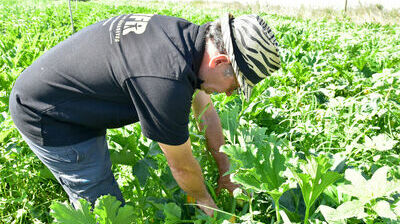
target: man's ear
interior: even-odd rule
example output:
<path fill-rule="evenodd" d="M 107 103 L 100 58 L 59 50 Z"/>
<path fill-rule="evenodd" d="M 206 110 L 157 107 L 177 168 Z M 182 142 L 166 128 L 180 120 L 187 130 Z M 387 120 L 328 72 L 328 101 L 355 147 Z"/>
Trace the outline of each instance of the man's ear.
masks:
<path fill-rule="evenodd" d="M 229 63 L 230 61 L 227 55 L 225 54 L 218 54 L 212 57 L 211 58 L 209 62 L 209 66 L 210 68 L 214 68 L 218 65 L 222 63 Z"/>

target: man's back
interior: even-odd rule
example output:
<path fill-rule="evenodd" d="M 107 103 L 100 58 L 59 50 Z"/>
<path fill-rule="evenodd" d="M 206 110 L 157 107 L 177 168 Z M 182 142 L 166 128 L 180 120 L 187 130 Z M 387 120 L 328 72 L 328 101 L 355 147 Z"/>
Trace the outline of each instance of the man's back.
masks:
<path fill-rule="evenodd" d="M 157 104 L 146 99 L 139 103 L 136 95 L 146 94 L 150 91 L 159 91 L 150 86 L 145 90 L 140 90 L 136 88 L 138 81 L 156 83 L 162 80 L 176 81 L 176 83 L 184 83 L 183 88 L 190 89 L 182 99 L 173 99 L 181 102 L 186 118 L 191 105 L 186 103 L 190 99 L 197 82 L 196 73 L 202 57 L 203 39 L 199 34 L 199 26 L 178 18 L 155 15 L 121 15 L 92 25 L 80 31 L 47 52 L 22 73 L 14 86 L 10 100 L 10 109 L 16 125 L 23 133 L 39 144 L 46 145 L 65 145 L 79 142 L 88 138 L 104 134 L 106 128 L 120 127 L 138 121 L 152 110 L 150 105 Z M 174 90 L 174 85 L 169 86 Z"/>

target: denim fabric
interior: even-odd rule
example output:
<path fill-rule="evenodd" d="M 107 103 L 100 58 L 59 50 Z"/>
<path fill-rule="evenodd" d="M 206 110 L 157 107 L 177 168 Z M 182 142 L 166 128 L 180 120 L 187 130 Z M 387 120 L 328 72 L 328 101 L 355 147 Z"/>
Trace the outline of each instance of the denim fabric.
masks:
<path fill-rule="evenodd" d="M 23 138 L 31 149 L 38 157 L 50 170 L 61 185 L 68 195 L 71 202 L 76 208 L 78 198 L 84 198 L 93 204 L 99 196 L 110 194 L 114 196 L 124 204 L 124 200 L 120 190 L 112 172 L 109 152 L 105 136 L 101 136 L 90 139 L 77 144 L 66 146 L 57 147 L 41 146 L 34 143 L 25 136 L 21 134 Z"/>

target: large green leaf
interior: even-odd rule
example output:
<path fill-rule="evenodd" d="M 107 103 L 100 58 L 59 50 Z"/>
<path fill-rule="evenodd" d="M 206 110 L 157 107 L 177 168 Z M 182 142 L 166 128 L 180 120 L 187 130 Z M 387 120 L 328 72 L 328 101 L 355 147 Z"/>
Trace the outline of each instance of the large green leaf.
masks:
<path fill-rule="evenodd" d="M 165 223 L 165 224 L 169 224 L 180 223 L 181 217 L 181 208 L 174 203 L 169 203 L 165 205 L 164 205 Z"/>
<path fill-rule="evenodd" d="M 93 213 L 97 215 L 98 215 L 97 223 L 102 224 L 109 224 L 128 223 L 132 223 L 134 219 L 134 211 L 132 206 L 126 205 L 122 208 L 120 207 L 121 203 L 121 202 L 114 197 L 109 195 L 106 195 L 101 197 L 97 199 L 95 208 Z"/>
<path fill-rule="evenodd" d="M 267 129 L 265 128 L 261 128 L 255 125 L 249 124 L 249 126 L 239 128 L 238 133 L 238 142 L 242 147 L 246 145 L 248 143 L 254 144 L 257 148 L 263 148 L 266 143 L 265 141 L 266 137 L 265 133 Z M 276 139 L 271 136 L 268 140 L 267 142 L 269 143 L 276 144 Z"/>
<path fill-rule="evenodd" d="M 328 186 L 332 184 L 336 181 L 341 178 L 341 175 L 337 173 L 332 171 L 327 171 L 330 167 L 327 158 L 322 156 L 316 157 L 311 156 L 307 158 L 307 162 L 301 164 L 300 168 L 305 173 L 300 173 L 296 171 L 292 170 L 293 175 L 300 187 L 303 195 L 303 198 L 307 208 L 310 208 L 311 206 L 319 196 Z"/>
<path fill-rule="evenodd" d="M 338 224 L 345 223 L 345 219 L 344 219 L 336 214 L 336 210 L 335 209 L 328 206 L 322 205 L 319 208 L 320 211 L 324 217 L 326 221 L 330 224 Z"/>
<path fill-rule="evenodd" d="M 345 179 L 349 180 L 352 183 L 349 185 L 343 185 L 338 187 L 338 190 L 348 195 L 356 197 L 365 204 L 374 199 L 386 196 L 390 196 L 392 193 L 400 191 L 400 185 L 399 181 L 387 181 L 387 173 L 390 167 L 384 166 L 375 171 L 373 175 L 370 180 L 366 180 L 361 174 L 360 172 L 353 169 L 349 169 L 345 171 Z"/>
<path fill-rule="evenodd" d="M 320 206 L 320 211 L 328 222 L 338 221 L 342 221 L 348 218 L 355 217 L 359 219 L 369 215 L 364 213 L 364 207 L 367 203 L 371 203 L 371 208 L 378 216 L 394 220 L 398 217 L 396 207 L 393 211 L 387 201 L 381 200 L 377 202 L 373 199 L 390 196 L 393 192 L 398 192 L 400 188 L 398 181 L 387 181 L 387 173 L 389 169 L 388 167 L 382 167 L 373 174 L 370 180 L 366 180 L 361 174 L 360 172 L 353 169 L 346 170 L 344 177 L 352 183 L 349 185 L 343 185 L 338 187 L 338 190 L 353 197 L 356 197 L 360 200 L 349 201 L 342 204 L 337 209 L 333 209 L 326 206 Z"/>
<path fill-rule="evenodd" d="M 252 186 L 253 190 L 267 192 L 278 188 L 286 181 L 280 174 L 286 169 L 285 164 L 285 157 L 279 153 L 279 149 L 272 144 L 265 143 L 263 148 L 257 148 L 252 144 L 248 144 L 244 146 L 234 145 L 226 145 L 221 148 L 221 150 L 231 157 L 232 162 L 231 171 L 233 174 L 233 179 L 244 186 Z"/>
<path fill-rule="evenodd" d="M 50 206 L 51 210 L 51 214 L 55 219 L 55 223 L 70 224 L 114 224 L 127 223 L 125 224 L 133 223 L 134 219 L 134 211 L 132 206 L 126 205 L 120 208 L 121 202 L 113 196 L 107 195 L 101 197 L 97 199 L 93 212 L 90 211 L 91 205 L 87 201 L 83 199 L 79 199 L 78 209 L 74 209 L 70 204 L 64 203 L 55 202 Z"/>
<path fill-rule="evenodd" d="M 225 145 L 221 147 L 221 151 L 225 152 L 226 154 L 230 156 L 231 162 L 231 170 L 234 171 L 238 171 L 238 169 L 242 169 L 243 171 L 242 172 L 246 171 L 250 169 L 253 169 L 255 164 L 254 163 L 256 160 L 256 155 L 255 155 L 257 150 L 254 145 L 249 144 L 244 147 L 242 147 L 239 145 Z"/>
<path fill-rule="evenodd" d="M 354 217 L 361 218 L 365 216 L 364 209 L 362 202 L 358 200 L 352 200 L 354 201 L 349 201 L 342 204 L 338 207 L 339 208 L 334 209 L 328 206 L 323 205 L 319 206 L 319 209 L 322 214 L 327 222 L 330 223 L 345 223 L 346 219 Z"/>
<path fill-rule="evenodd" d="M 260 179 L 256 174 L 254 170 L 256 169 L 249 169 L 248 172 L 242 173 L 236 173 L 232 174 L 231 179 L 236 182 L 241 184 L 243 187 L 257 191 L 263 191 L 261 184 L 263 184 L 258 180 Z"/>
<path fill-rule="evenodd" d="M 224 111 L 219 114 L 221 124 L 224 130 L 224 135 L 228 140 L 229 143 L 233 144 L 237 143 L 236 136 L 236 131 L 239 125 L 238 118 L 239 112 L 240 110 L 238 106 L 234 107 Z"/>
<path fill-rule="evenodd" d="M 364 144 L 367 149 L 375 149 L 379 151 L 387 151 L 392 149 L 398 142 L 399 141 L 394 140 L 389 136 L 386 134 L 381 134 L 377 136 L 373 136 L 372 139 L 367 136 L 365 136 L 365 144 Z"/>
<path fill-rule="evenodd" d="M 256 132 L 248 131 L 250 132 L 241 132 L 241 136 L 239 138 L 240 145 L 225 145 L 220 149 L 231 157 L 231 167 L 230 171 L 232 180 L 240 184 L 245 188 L 254 190 L 257 192 L 267 192 L 272 198 L 275 204 L 276 213 L 278 223 L 280 219 L 279 214 L 279 198 L 289 189 L 289 185 L 284 177 L 282 177 L 282 173 L 286 170 L 285 163 L 286 161 L 284 156 L 280 152 L 278 147 L 279 143 L 278 139 L 270 135 L 266 142 L 262 141 L 264 137 L 257 139 L 257 137 L 253 138 L 248 138 L 247 134 Z M 246 144 L 248 140 L 252 140 L 254 144 Z M 266 130 L 258 129 L 262 131 L 257 133 L 259 134 Z"/>
<path fill-rule="evenodd" d="M 153 159 L 149 157 L 147 157 L 139 161 L 133 166 L 132 171 L 133 173 L 138 179 L 141 186 L 145 186 L 150 175 L 149 168 L 157 169 L 157 162 Z"/>
<path fill-rule="evenodd" d="M 83 199 L 80 199 L 78 204 L 78 208 L 75 210 L 71 205 L 67 203 L 53 202 L 50 207 L 51 211 L 50 212 L 54 219 L 55 224 L 56 223 L 65 224 L 96 224 L 96 222 L 95 215 L 90 212 L 90 207 L 91 209 L 90 203 Z"/>
<path fill-rule="evenodd" d="M 390 204 L 386 201 L 379 201 L 373 206 L 373 210 L 381 217 L 388 218 L 394 220 L 396 220 L 397 216 L 392 210 L 390 207 Z"/>

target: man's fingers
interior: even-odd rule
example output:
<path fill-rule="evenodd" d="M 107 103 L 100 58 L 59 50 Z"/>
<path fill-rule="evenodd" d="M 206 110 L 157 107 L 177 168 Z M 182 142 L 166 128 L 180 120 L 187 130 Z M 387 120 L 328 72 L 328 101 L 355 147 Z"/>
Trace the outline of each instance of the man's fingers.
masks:
<path fill-rule="evenodd" d="M 232 183 L 230 184 L 225 188 L 231 193 L 229 194 L 233 195 L 233 191 L 237 188 L 241 187 L 240 186 Z"/>
<path fill-rule="evenodd" d="M 197 207 L 201 209 L 204 213 L 211 217 L 213 216 L 214 212 L 213 207 L 214 209 L 218 209 L 218 208 L 212 199 L 207 201 L 201 202 L 203 201 L 197 201 Z"/>
<path fill-rule="evenodd" d="M 198 206 L 198 208 L 199 208 L 207 215 L 211 217 L 213 217 L 214 211 L 214 210 L 206 208 L 202 206 Z"/>
<path fill-rule="evenodd" d="M 240 187 L 240 185 L 231 182 L 231 181 L 229 176 L 222 176 L 224 177 L 220 177 L 218 181 L 218 187 L 216 191 L 218 195 L 222 189 L 227 189 L 232 196 L 235 189 Z"/>

